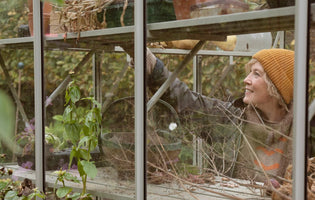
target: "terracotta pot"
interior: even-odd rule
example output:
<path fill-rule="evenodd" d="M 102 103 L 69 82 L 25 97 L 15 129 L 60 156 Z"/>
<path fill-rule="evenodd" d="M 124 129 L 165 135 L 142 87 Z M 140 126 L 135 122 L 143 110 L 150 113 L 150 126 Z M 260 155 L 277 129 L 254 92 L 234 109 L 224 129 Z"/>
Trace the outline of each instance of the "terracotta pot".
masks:
<path fill-rule="evenodd" d="M 247 3 L 245 3 L 240 0 L 173 0 L 173 4 L 177 20 L 182 19 L 196 18 L 198 17 L 207 16 L 220 15 L 241 12 L 248 11 L 249 7 Z"/>
<path fill-rule="evenodd" d="M 206 2 L 212 1 L 214 0 L 173 0 L 173 4 L 176 17 L 177 20 L 184 19 L 189 19 L 190 17 L 191 7 L 198 4 Z"/>
<path fill-rule="evenodd" d="M 43 9 L 43 18 L 44 34 L 49 34 L 50 26 L 50 16 L 52 9 L 52 5 L 48 2 L 44 2 Z M 33 37 L 33 0 L 28 0 L 28 4 L 29 10 L 30 11 L 28 15 L 28 21 L 30 33 Z"/>

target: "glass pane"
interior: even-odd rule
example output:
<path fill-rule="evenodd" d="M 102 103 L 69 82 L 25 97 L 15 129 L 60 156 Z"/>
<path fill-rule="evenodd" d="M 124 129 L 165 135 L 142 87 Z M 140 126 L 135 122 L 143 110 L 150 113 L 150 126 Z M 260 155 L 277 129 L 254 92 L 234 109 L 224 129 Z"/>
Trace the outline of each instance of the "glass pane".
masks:
<path fill-rule="evenodd" d="M 133 88 L 133 70 L 129 68 L 125 53 L 115 52 L 98 52 L 94 54 L 90 52 L 46 51 L 46 93 L 52 96 L 55 92 L 59 93 L 54 99 L 48 98 L 51 103 L 46 110 L 46 141 L 48 142 L 47 163 L 48 176 L 53 175 L 52 171 L 59 169 L 76 176 L 78 180 L 83 181 L 80 187 L 70 182 L 68 187 L 77 188 L 82 188 L 87 175 L 86 192 L 94 196 L 119 198 L 123 196 L 132 197 L 134 193 L 134 111 Z M 58 87 L 68 80 L 67 87 L 62 89 Z M 88 62 L 84 65 L 79 64 L 87 58 Z M 75 155 L 71 163 L 71 154 Z M 95 102 L 100 103 L 96 108 Z"/>
<path fill-rule="evenodd" d="M 31 8 L 29 2 L 31 1 L 23 0 L 19 0 L 9 1 L 5 0 L 0 2 L 1 10 L 0 9 L 1 27 L 1 31 L 0 38 L 3 39 L 22 37 L 25 37 L 30 36 L 29 30 L 29 26 L 31 23 Z"/>
<path fill-rule="evenodd" d="M 190 1 L 180 1 L 172 0 L 177 21 L 153 23 L 148 20 L 148 52 L 146 61 L 148 95 L 149 103 L 156 102 L 152 107 L 148 107 L 147 130 L 147 199 L 168 199 L 172 198 L 211 199 L 226 198 L 255 199 L 262 198 L 271 199 L 272 195 L 277 196 L 281 199 L 285 195 L 291 195 L 290 187 L 287 194 L 284 189 L 292 179 L 289 174 L 292 166 L 292 129 L 293 111 L 292 107 L 294 59 L 294 11 L 289 8 L 279 8 L 290 6 L 292 2 L 286 1 L 281 5 L 271 1 Z M 160 101 L 165 102 L 167 106 L 160 105 Z M 147 8 L 151 5 L 147 0 Z"/>
<path fill-rule="evenodd" d="M 94 198 L 119 199 L 123 198 L 130 199 L 135 197 L 134 146 L 134 75 L 129 63 L 130 59 L 121 47 L 132 49 L 133 29 L 117 29 L 117 27 L 132 25 L 133 4 L 129 3 L 124 9 L 124 1 L 92 1 L 66 1 L 61 5 L 53 4 L 50 19 L 50 33 L 47 38 L 47 47 L 45 51 L 45 93 L 47 97 L 46 104 L 45 129 L 46 141 L 46 177 L 47 185 L 54 184 L 57 177 L 59 177 L 57 195 L 78 195 L 85 196 L 90 195 Z M 126 17 L 122 22 L 120 18 L 123 10 Z M 48 191 L 53 192 L 55 186 L 49 187 Z M 63 186 L 62 181 L 72 179 Z"/>
<path fill-rule="evenodd" d="M 4 187 L 1 187 L 1 198 L 10 193 L 14 196 L 21 184 L 27 184 L 26 189 L 30 189 L 30 185 L 35 184 L 35 178 L 33 174 L 27 174 L 35 169 L 35 156 L 34 141 L 35 137 L 34 126 L 34 81 L 33 52 L 30 40 L 24 40 L 17 37 L 26 37 L 30 36 L 29 30 L 28 17 L 29 10 L 27 0 L 21 1 L 0 1 L 0 7 L 1 22 L 0 37 L 1 41 L 0 44 L 1 51 L 0 56 L 0 84 L 1 102 L 2 106 L 0 111 L 1 115 L 0 123 L 1 131 L 0 130 L 1 142 L 0 151 L 2 173 L 1 174 L 1 181 Z M 28 178 L 25 182 L 24 178 Z M 23 49 L 19 48 L 23 46 Z"/>
<path fill-rule="evenodd" d="M 225 1 L 203 0 L 172 0 L 176 17 L 176 20 L 181 20 L 186 19 L 203 17 L 221 15 L 231 14 L 236 13 L 253 11 L 257 10 L 270 9 L 283 7 L 294 6 L 294 1 L 292 0 L 279 1 L 275 0 L 259 1 L 254 0 L 242 1 L 243 0 L 235 1 Z"/>
<path fill-rule="evenodd" d="M 31 183 L 35 184 L 35 177 L 30 174 L 35 168 L 35 156 L 34 141 L 35 137 L 34 128 L 34 79 L 33 56 L 33 51 L 27 49 L 21 50 L 9 48 L 2 48 L 0 55 L 0 64 L 1 62 L 0 79 L 1 109 L 0 113 L 1 117 L 1 129 L 0 133 L 1 137 L 1 145 L 0 149 L 1 153 L 1 167 L 5 166 L 1 175 L 1 181 L 7 184 L 1 195 L 5 195 L 9 191 L 16 191 L 21 183 L 25 184 L 24 177 L 29 179 L 28 185 Z M 13 170 L 11 175 L 9 169 Z"/>

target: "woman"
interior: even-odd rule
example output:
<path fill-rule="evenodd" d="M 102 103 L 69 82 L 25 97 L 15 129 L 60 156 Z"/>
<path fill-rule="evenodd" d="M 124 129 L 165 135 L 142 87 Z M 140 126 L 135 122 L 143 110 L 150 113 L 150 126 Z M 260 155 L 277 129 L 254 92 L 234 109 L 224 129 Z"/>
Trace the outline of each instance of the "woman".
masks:
<path fill-rule="evenodd" d="M 294 60 L 294 52 L 289 50 L 281 49 L 267 49 L 257 52 L 246 66 L 248 73 L 247 77 L 244 79 L 245 89 L 244 97 L 241 102 L 238 100 L 234 102 L 224 102 L 214 98 L 210 98 L 191 91 L 186 84 L 177 79 L 172 83 L 168 91 L 164 94 L 162 98 L 172 104 L 184 120 L 195 125 L 189 127 L 192 132 L 200 136 L 210 144 L 211 152 L 216 155 L 214 168 L 219 169 L 224 173 L 229 172 L 233 177 L 243 178 L 260 181 L 264 181 L 275 178 L 281 180 L 287 167 L 291 163 L 292 157 L 292 110 L 293 88 Z M 171 72 L 167 70 L 162 62 L 158 59 L 148 49 L 147 54 L 147 60 L 148 84 L 150 89 L 154 91 L 167 79 Z"/>

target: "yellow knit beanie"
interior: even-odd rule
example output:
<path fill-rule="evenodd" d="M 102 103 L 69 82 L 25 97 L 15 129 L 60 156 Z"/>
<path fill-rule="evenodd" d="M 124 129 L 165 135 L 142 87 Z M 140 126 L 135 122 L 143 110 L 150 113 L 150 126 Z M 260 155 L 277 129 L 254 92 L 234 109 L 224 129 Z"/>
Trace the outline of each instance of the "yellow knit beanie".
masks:
<path fill-rule="evenodd" d="M 267 74 L 270 79 L 276 87 L 282 96 L 285 102 L 288 104 L 292 101 L 293 97 L 294 72 L 294 51 L 283 49 L 265 49 L 256 53 L 253 58 L 259 61 L 263 67 Z"/>

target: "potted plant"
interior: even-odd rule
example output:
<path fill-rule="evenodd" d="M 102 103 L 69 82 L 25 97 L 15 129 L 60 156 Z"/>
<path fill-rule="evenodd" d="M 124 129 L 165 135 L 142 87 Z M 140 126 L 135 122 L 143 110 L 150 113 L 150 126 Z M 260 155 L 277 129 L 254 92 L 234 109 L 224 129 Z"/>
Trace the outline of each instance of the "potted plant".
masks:
<path fill-rule="evenodd" d="M 101 120 L 100 107 L 99 103 L 95 101 L 93 97 L 81 98 L 80 91 L 78 87 L 72 81 L 67 88 L 65 97 L 66 103 L 66 107 L 63 114 L 63 123 L 65 130 L 65 138 L 71 142 L 72 148 L 70 154 L 69 169 L 75 159 L 77 164 L 77 169 L 81 178 L 82 186 L 82 193 L 72 193 L 72 188 L 65 186 L 63 181 L 63 186 L 57 189 L 56 193 L 58 198 L 83 199 L 92 199 L 90 194 L 86 192 L 87 177 L 93 178 L 97 175 L 97 171 L 95 163 L 92 159 L 91 152 L 98 147 L 98 136 L 100 133 L 100 124 Z M 60 181 L 69 178 L 69 174 L 62 171 L 57 172 L 59 178 L 58 181 Z M 76 179 L 71 178 L 72 181 L 78 182 Z M 82 106 L 82 104 L 87 104 L 87 106 Z"/>

